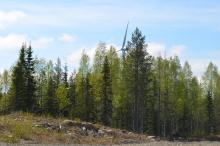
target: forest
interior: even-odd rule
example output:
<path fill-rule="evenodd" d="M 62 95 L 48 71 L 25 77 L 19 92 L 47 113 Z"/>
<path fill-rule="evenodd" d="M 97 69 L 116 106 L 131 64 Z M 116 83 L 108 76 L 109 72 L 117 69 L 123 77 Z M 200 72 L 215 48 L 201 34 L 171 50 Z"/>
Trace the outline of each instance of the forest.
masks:
<path fill-rule="evenodd" d="M 121 55 L 118 51 L 119 49 L 112 46 L 109 49 L 103 41 L 99 43 L 92 61 L 84 50 L 82 53 L 79 68 L 73 71 L 69 70 L 67 65 L 58 58 L 56 62 L 44 59 L 39 59 L 33 55 L 34 46 L 28 46 L 24 43 L 21 47 L 17 60 L 11 68 L 2 72 L 0 76 L 0 112 L 2 115 L 17 111 L 33 113 L 39 115 L 46 115 L 56 117 L 66 117 L 94 123 L 100 123 L 112 127 L 129 130 L 138 133 L 144 133 L 167 138 L 177 134 L 184 138 L 217 134 L 220 130 L 220 75 L 216 65 L 210 63 L 200 80 L 192 72 L 190 64 L 186 61 L 182 66 L 177 55 L 168 58 L 162 57 L 154 57 L 149 54 L 147 50 L 147 39 L 137 27 L 132 34 L 131 40 L 127 42 L 125 54 Z"/>

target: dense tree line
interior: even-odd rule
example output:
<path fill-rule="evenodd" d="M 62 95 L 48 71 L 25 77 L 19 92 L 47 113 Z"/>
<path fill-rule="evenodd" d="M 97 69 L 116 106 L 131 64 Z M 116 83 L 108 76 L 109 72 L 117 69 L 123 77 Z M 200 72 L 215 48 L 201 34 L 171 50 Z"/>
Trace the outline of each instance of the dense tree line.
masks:
<path fill-rule="evenodd" d="M 136 29 L 126 47 L 126 53 L 124 57 L 119 57 L 116 47 L 107 48 L 105 43 L 100 43 L 97 47 L 93 62 L 83 50 L 81 58 L 80 65 L 77 71 L 69 72 L 66 64 L 62 65 L 61 60 L 58 58 L 56 63 L 37 58 L 33 58 L 33 52 L 31 46 L 22 45 L 17 62 L 9 71 L 5 70 L 0 77 L 0 109 L 2 114 L 17 111 L 32 112 L 38 114 L 44 114 L 54 116 L 65 116 L 73 119 L 78 118 L 86 121 L 102 123 L 105 125 L 134 131 L 140 133 L 144 133 L 153 134 L 162 137 L 170 137 L 178 133 L 183 137 L 201 136 L 209 134 L 214 134 L 220 131 L 220 95 L 220 75 L 215 65 L 210 63 L 201 80 L 194 76 L 191 70 L 191 66 L 187 62 L 182 66 L 177 55 L 169 58 L 153 57 L 147 52 L 145 38 L 139 29 Z"/>

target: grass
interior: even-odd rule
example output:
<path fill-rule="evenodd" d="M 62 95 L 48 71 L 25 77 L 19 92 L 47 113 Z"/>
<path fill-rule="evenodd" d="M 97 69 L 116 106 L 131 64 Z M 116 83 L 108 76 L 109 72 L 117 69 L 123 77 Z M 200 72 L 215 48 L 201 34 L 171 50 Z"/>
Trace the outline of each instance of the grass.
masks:
<path fill-rule="evenodd" d="M 49 123 L 53 126 L 58 126 L 60 122 L 66 120 L 63 118 L 58 118 L 60 119 L 53 118 L 49 116 L 38 116 L 28 113 L 13 113 L 8 115 L 0 116 L 0 142 L 11 143 L 19 143 L 23 145 L 27 143 L 28 144 L 32 143 L 43 144 L 63 144 L 61 145 L 70 144 L 93 144 L 97 145 L 110 144 L 119 144 L 125 141 L 129 141 L 146 142 L 146 135 L 129 134 L 118 129 L 111 128 L 98 124 L 92 124 L 97 128 L 103 131 L 105 130 L 105 136 L 99 136 L 91 134 L 85 133 L 80 126 L 74 126 L 70 127 L 66 130 L 61 131 L 57 129 L 52 129 L 49 127 L 39 126 L 39 124 Z M 80 119 L 75 119 L 75 121 L 80 122 Z M 106 132 L 110 129 L 110 133 Z"/>
<path fill-rule="evenodd" d="M 11 143 L 15 143 L 19 142 L 20 139 L 28 140 L 31 139 L 32 131 L 32 124 L 31 120 L 29 120 L 18 118 L 14 118 L 10 116 L 9 117 L 5 116 L 1 116 L 0 118 L 0 122 L 2 126 L 0 137 L 0 140 L 4 142 Z M 20 116 L 23 114 L 19 113 Z M 25 116 L 27 115 L 22 115 Z"/>
<path fill-rule="evenodd" d="M 16 113 L 12 114 L 3 116 L 0 116 L 0 140 L 1 142 L 12 143 L 19 143 L 21 139 L 22 140 L 29 141 L 35 141 L 38 143 L 52 143 L 50 142 L 59 143 L 68 143 L 68 137 L 64 135 L 64 133 L 56 131 L 49 130 L 45 128 L 35 127 L 32 126 L 34 122 L 39 121 L 43 121 L 43 120 L 47 121 L 56 122 L 54 119 L 48 116 L 41 117 L 32 115 L 33 114 L 27 113 Z"/>

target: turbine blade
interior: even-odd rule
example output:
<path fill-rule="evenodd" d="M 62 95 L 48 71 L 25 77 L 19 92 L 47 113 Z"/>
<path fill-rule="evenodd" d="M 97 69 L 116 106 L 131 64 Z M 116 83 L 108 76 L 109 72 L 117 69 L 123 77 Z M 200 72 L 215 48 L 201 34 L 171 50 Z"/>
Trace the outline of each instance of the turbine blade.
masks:
<path fill-rule="evenodd" d="M 126 42 L 127 32 L 129 23 L 128 21 L 127 25 L 124 37 L 122 48 L 121 50 L 123 50 Z"/>

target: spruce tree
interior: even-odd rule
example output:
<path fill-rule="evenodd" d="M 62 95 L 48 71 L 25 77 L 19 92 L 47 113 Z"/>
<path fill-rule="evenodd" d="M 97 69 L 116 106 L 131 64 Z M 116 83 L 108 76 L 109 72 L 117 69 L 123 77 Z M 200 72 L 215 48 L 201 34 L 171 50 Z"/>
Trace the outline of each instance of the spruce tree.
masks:
<path fill-rule="evenodd" d="M 25 56 L 26 46 L 23 44 L 20 51 L 19 56 L 19 58 L 16 65 L 14 67 L 12 73 L 12 87 L 10 89 L 9 93 L 11 97 L 11 107 L 13 110 L 20 111 L 25 111 L 26 109 L 25 101 L 26 93 L 25 87 L 26 87 L 25 73 L 26 69 L 26 65 Z"/>
<path fill-rule="evenodd" d="M 46 96 L 44 107 L 46 115 L 47 114 L 51 114 L 49 115 L 55 116 L 59 115 L 59 110 L 58 101 L 55 95 L 56 87 L 55 82 L 52 77 L 49 77 L 47 88 L 47 98 Z"/>
<path fill-rule="evenodd" d="M 35 71 L 34 66 L 34 60 L 32 56 L 33 50 L 32 52 L 32 48 L 33 47 L 29 46 L 26 51 L 26 71 L 25 76 L 26 84 L 25 88 L 26 87 L 25 91 L 26 93 L 26 97 L 25 101 L 26 107 L 26 111 L 33 111 L 36 106 L 36 100 L 35 96 L 36 86 L 36 82 L 34 78 Z"/>
<path fill-rule="evenodd" d="M 207 122 L 208 128 L 208 134 L 213 134 L 215 131 L 215 120 L 214 109 L 212 93 L 209 91 L 208 90 L 207 99 L 207 109 L 208 123 Z"/>
<path fill-rule="evenodd" d="M 70 112 L 71 118 L 74 118 L 75 117 L 75 113 L 73 112 L 75 112 L 76 100 L 76 85 L 75 76 L 76 75 L 72 74 L 69 79 L 69 85 L 68 96 L 70 103 Z"/>
<path fill-rule="evenodd" d="M 103 72 L 103 80 L 102 89 L 103 87 L 102 94 L 102 108 L 101 112 L 102 110 L 101 119 L 103 124 L 107 126 L 111 126 L 112 122 L 112 111 L 113 113 L 112 104 L 112 82 L 110 74 L 110 69 L 108 59 L 106 55 L 104 62 L 103 69 L 102 74 Z"/>
<path fill-rule="evenodd" d="M 95 110 L 94 98 L 91 88 L 92 90 L 92 87 L 90 81 L 90 73 L 87 73 L 85 81 L 85 98 L 86 114 L 86 119 L 84 120 L 88 121 L 92 121 L 91 122 L 95 120 L 96 119 Z"/>
<path fill-rule="evenodd" d="M 68 87 L 68 68 L 67 64 L 65 64 L 64 69 L 62 80 L 62 81 L 66 88 Z"/>

